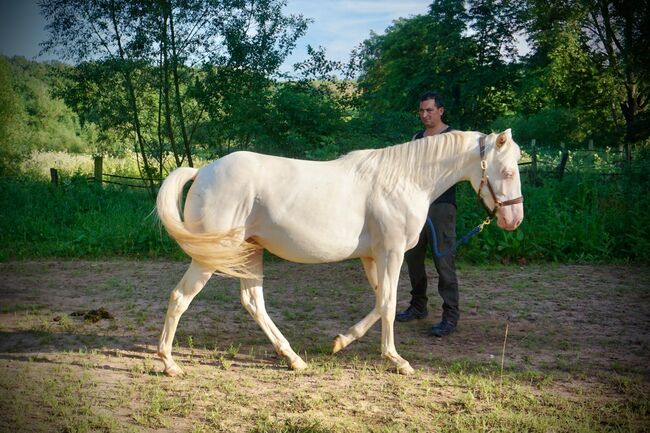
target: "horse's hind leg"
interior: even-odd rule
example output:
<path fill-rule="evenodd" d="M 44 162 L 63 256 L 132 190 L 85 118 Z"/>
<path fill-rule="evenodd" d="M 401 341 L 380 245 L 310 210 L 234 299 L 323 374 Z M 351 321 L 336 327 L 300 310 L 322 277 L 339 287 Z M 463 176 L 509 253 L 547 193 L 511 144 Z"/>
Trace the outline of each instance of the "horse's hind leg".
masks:
<path fill-rule="evenodd" d="M 346 334 L 340 334 L 334 339 L 333 353 L 340 351 L 354 341 L 362 337 L 377 321 L 380 317 L 380 306 L 376 296 L 376 304 L 372 311 L 356 324 L 350 328 Z M 376 295 L 377 296 L 378 282 L 376 262 L 371 258 L 362 258 L 362 263 L 368 280 Z"/>
<path fill-rule="evenodd" d="M 273 345 L 278 355 L 285 357 L 291 369 L 298 370 L 302 370 L 308 366 L 292 349 L 289 343 L 272 321 L 266 310 L 263 296 L 262 277 L 253 279 L 241 279 L 241 301 L 243 305 L 265 333 Z M 262 266 L 263 250 L 260 249 L 250 257 L 250 261 L 251 271 L 257 275 L 262 275 Z"/>
<path fill-rule="evenodd" d="M 206 285 L 213 272 L 193 261 L 181 280 L 172 292 L 169 301 L 168 308 L 162 333 L 159 341 L 158 354 L 164 364 L 164 373 L 170 376 L 175 376 L 183 373 L 182 369 L 174 362 L 171 353 L 172 344 L 178 323 L 181 316 L 187 309 L 191 301 L 200 291 Z"/>

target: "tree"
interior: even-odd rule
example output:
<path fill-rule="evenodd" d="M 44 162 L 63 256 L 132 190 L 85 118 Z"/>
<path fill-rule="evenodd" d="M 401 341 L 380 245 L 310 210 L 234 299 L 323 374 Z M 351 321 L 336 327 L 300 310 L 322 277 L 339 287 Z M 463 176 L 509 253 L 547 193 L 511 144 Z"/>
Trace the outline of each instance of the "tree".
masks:
<path fill-rule="evenodd" d="M 517 59 L 514 35 L 521 27 L 520 10 L 516 3 L 503 0 L 478 0 L 467 2 L 459 0 L 437 0 L 432 3 L 428 14 L 396 21 L 383 35 L 374 35 L 366 41 L 360 54 L 362 58 L 359 84 L 364 94 L 364 99 L 377 115 L 383 115 L 387 112 L 404 112 L 416 106 L 418 96 L 426 90 L 437 90 L 446 96 L 447 120 L 456 127 L 478 129 L 488 126 L 491 121 L 504 114 L 513 111 L 516 104 L 516 86 L 521 78 L 521 69 L 516 63 Z"/>
<path fill-rule="evenodd" d="M 409 134 L 417 125 L 417 119 L 414 114 L 419 95 L 426 90 L 439 90 L 447 96 L 449 118 L 456 126 L 466 122 L 466 114 L 460 99 L 472 68 L 474 48 L 471 39 L 463 34 L 466 29 L 466 16 L 463 1 L 457 0 L 443 0 L 432 3 L 429 14 L 398 20 L 382 35 L 373 34 L 370 39 L 366 40 L 359 52 L 361 72 L 359 78 L 359 87 L 362 92 L 362 102 L 371 116 L 404 118 L 401 125 L 404 130 L 400 135 Z M 410 113 L 410 121 L 406 122 L 407 118 L 403 116 L 406 112 Z M 392 127 L 398 126 L 391 122 Z M 402 113 L 401 117 L 395 113 Z"/>
<path fill-rule="evenodd" d="M 14 170 L 13 166 L 21 159 L 22 147 L 15 142 L 17 138 L 13 127 L 18 124 L 18 119 L 21 115 L 23 110 L 19 99 L 14 90 L 11 69 L 9 63 L 4 57 L 0 57 L 0 175 L 10 173 Z"/>
<path fill-rule="evenodd" d="M 622 117 L 628 162 L 631 157 L 630 144 L 645 137 L 638 118 L 646 111 L 650 96 L 648 59 L 650 13 L 647 0 L 636 1 L 626 0 L 573 0 L 569 1 L 549 0 L 528 0 L 528 11 L 530 22 L 530 39 L 535 49 L 538 65 L 550 65 L 550 73 L 557 75 L 559 68 L 568 69 L 565 89 L 574 86 L 580 89 L 581 96 L 577 100 L 563 92 L 559 92 L 557 100 L 561 103 L 562 99 L 571 100 L 574 105 L 578 103 L 588 111 L 597 109 L 589 101 L 596 101 L 598 105 L 607 107 L 598 114 L 608 117 L 615 125 Z M 572 59 L 578 62 L 570 61 L 561 51 L 570 51 Z"/>
<path fill-rule="evenodd" d="M 41 5 L 51 37 L 44 45 L 44 50 L 57 52 L 79 63 L 81 72 L 72 76 L 83 89 L 72 93 L 83 98 L 75 106 L 93 107 L 92 100 L 104 86 L 103 78 L 108 76 L 113 83 L 119 77 L 119 83 L 111 98 L 105 98 L 104 112 L 113 112 L 114 128 L 128 128 L 133 137 L 142 162 L 142 174 L 153 194 L 155 181 L 166 171 L 166 155 L 171 152 L 175 165 L 186 163 L 193 165 L 192 155 L 196 146 L 192 140 L 200 122 L 209 122 L 204 113 L 218 113 L 219 109 L 205 105 L 225 100 L 223 96 L 229 89 L 214 84 L 238 69 L 252 76 L 265 78 L 274 73 L 294 46 L 296 39 L 305 32 L 307 21 L 301 16 L 286 16 L 281 12 L 286 3 L 282 0 L 226 0 L 218 2 L 210 0 L 150 0 L 135 2 L 124 0 L 46 0 Z M 219 90 L 222 95 L 210 95 Z"/>

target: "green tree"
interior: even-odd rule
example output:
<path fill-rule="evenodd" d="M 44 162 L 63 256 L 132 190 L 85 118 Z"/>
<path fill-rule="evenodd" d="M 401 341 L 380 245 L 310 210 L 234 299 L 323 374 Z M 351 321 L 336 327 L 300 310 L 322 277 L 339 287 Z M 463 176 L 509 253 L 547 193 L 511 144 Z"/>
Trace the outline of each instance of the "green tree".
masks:
<path fill-rule="evenodd" d="M 236 96 L 242 89 L 221 86 L 221 80 L 228 81 L 240 70 L 245 75 L 262 81 L 274 73 L 306 29 L 307 21 L 301 16 L 285 16 L 282 11 L 286 3 L 281 0 L 228 0 L 221 2 L 206 0 L 152 0 L 137 2 L 122 0 L 50 0 L 42 2 L 42 10 L 47 20 L 51 38 L 44 44 L 45 50 L 57 52 L 80 63 L 81 69 L 73 77 L 80 88 L 69 95 L 80 99 L 74 105 L 93 110 L 93 99 L 111 83 L 117 84 L 102 101 L 103 105 L 97 115 L 111 114 L 102 126 L 130 131 L 141 157 L 143 178 L 147 179 L 153 193 L 155 178 L 163 174 L 168 153 L 172 153 L 174 165 L 193 164 L 192 156 L 196 146 L 193 140 L 201 122 L 218 122 L 224 118 L 206 118 L 206 113 L 218 114 L 226 107 L 217 106 L 223 101 L 237 98 L 224 93 L 232 90 Z"/>
<path fill-rule="evenodd" d="M 22 159 L 23 153 L 22 145 L 19 142 L 19 135 L 15 129 L 20 124 L 19 119 L 23 117 L 23 108 L 21 105 L 19 97 L 15 94 L 11 68 L 8 61 L 4 57 L 0 57 L 0 175 L 5 175 L 14 171 L 16 163 Z"/>
<path fill-rule="evenodd" d="M 459 128 L 481 129 L 497 117 L 513 110 L 516 97 L 515 85 L 520 80 L 521 70 L 516 64 L 516 52 L 513 34 L 519 30 L 521 10 L 508 1 L 483 1 L 437 0 L 432 3 L 428 14 L 399 20 L 382 35 L 374 35 L 365 42 L 360 54 L 362 59 L 359 85 L 364 95 L 363 100 L 376 115 L 384 115 L 388 112 L 404 112 L 416 106 L 418 95 L 427 90 L 437 90 L 446 96 L 447 118 L 450 123 Z M 417 123 L 417 119 L 413 117 L 406 127 L 413 128 Z"/>
<path fill-rule="evenodd" d="M 642 126 L 650 97 L 648 56 L 650 13 L 647 0 L 636 1 L 622 0 L 573 0 L 569 1 L 551 0 L 528 0 L 530 38 L 535 54 L 532 60 L 546 77 L 546 82 L 551 84 L 549 95 L 553 102 L 561 106 L 577 108 L 589 118 L 594 119 L 593 130 L 621 125 L 626 146 L 628 161 L 631 155 L 630 143 L 645 138 L 650 131 Z M 607 125 L 595 120 L 599 117 L 608 119 Z"/>

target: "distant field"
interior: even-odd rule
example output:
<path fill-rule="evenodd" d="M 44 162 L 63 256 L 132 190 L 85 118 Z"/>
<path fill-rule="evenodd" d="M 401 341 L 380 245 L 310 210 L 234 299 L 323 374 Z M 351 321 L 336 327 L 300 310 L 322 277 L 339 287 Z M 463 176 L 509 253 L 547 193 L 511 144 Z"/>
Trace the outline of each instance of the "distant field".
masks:
<path fill-rule="evenodd" d="M 650 269 L 642 266 L 541 265 L 476 267 L 460 265 L 462 316 L 459 331 L 446 339 L 434 339 L 425 333 L 438 314 L 416 323 L 396 324 L 396 348 L 417 370 L 409 378 L 395 374 L 391 365 L 380 358 L 378 325 L 338 355 L 330 355 L 332 338 L 359 320 L 373 306 L 373 297 L 358 260 L 328 265 L 298 265 L 276 260 L 266 264 L 265 294 L 269 313 L 297 352 L 311 365 L 305 372 L 289 372 L 261 331 L 239 303 L 239 281 L 213 277 L 181 319 L 173 353 L 188 375 L 173 379 L 161 375 L 162 363 L 154 356 L 169 294 L 188 264 L 165 261 L 74 261 L 13 261 L 0 264 L 0 424 L 0 431 L 23 432 L 319 432 L 644 432 L 650 429 L 650 370 L 647 363 L 650 343 Z M 102 307 L 114 318 L 92 322 L 77 315 Z M 408 299 L 407 275 L 403 271 L 398 294 L 401 309 Z M 438 312 L 438 297 L 431 295 L 431 311 Z"/>
<path fill-rule="evenodd" d="M 69 177 L 77 174 L 89 176 L 92 176 L 94 169 L 94 156 L 89 154 L 78 154 L 60 151 L 48 151 L 46 152 L 33 152 L 30 157 L 23 161 L 20 166 L 20 171 L 25 174 L 33 177 L 48 180 L 50 179 L 50 168 L 56 168 L 62 176 Z M 132 152 L 126 152 L 124 156 L 120 157 L 114 157 L 106 156 L 102 157 L 103 161 L 103 172 L 109 174 L 115 174 L 125 176 L 140 177 L 140 172 L 138 165 L 138 156 Z M 211 162 L 202 159 L 195 156 L 193 161 L 196 167 L 201 167 Z M 169 167 L 173 166 L 173 160 L 169 158 Z"/>

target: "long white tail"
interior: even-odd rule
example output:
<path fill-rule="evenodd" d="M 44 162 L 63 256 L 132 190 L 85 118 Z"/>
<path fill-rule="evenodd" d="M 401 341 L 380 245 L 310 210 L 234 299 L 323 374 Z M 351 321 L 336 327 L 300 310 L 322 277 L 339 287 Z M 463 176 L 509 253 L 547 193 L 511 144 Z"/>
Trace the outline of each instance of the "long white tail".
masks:
<path fill-rule="evenodd" d="M 184 251 L 195 260 L 219 274 L 240 278 L 253 278 L 258 276 L 251 273 L 248 268 L 248 257 L 260 247 L 243 240 L 241 228 L 235 228 L 223 233 L 194 233 L 189 231 L 182 220 L 180 214 L 180 204 L 184 185 L 196 176 L 198 169 L 186 167 L 181 167 L 171 172 L 163 183 L 157 197 L 157 212 L 160 219 L 170 236 L 175 239 Z"/>

